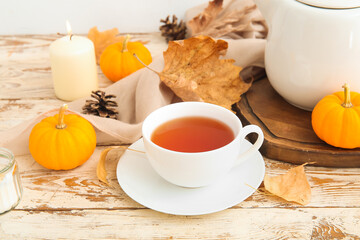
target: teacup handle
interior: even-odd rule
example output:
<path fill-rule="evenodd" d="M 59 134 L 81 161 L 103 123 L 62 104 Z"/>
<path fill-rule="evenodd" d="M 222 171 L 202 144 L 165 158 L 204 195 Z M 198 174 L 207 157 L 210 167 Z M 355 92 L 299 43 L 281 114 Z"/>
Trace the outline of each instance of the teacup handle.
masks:
<path fill-rule="evenodd" d="M 255 125 L 248 125 L 242 128 L 240 135 L 240 138 L 242 138 L 241 142 L 244 141 L 246 136 L 251 133 L 257 133 L 258 135 L 256 142 L 245 152 L 240 155 L 235 163 L 235 165 L 239 165 L 241 163 L 245 160 L 255 152 L 258 151 L 262 144 L 264 140 L 264 136 L 262 131 L 261 128 Z"/>

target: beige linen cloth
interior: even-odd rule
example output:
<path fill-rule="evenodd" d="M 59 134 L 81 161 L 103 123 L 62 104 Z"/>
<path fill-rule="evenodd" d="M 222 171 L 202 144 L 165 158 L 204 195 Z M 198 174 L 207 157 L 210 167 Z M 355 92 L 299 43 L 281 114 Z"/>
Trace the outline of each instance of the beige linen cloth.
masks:
<path fill-rule="evenodd" d="M 148 114 L 160 107 L 164 106 L 171 103 L 175 97 L 171 90 L 161 83 L 158 75 L 147 69 L 144 68 L 111 85 L 103 90 L 108 94 L 113 94 L 117 96 L 115 100 L 118 104 L 117 110 L 119 114 L 117 119 L 102 118 L 95 116 L 82 114 L 82 107 L 87 99 L 91 96 L 68 103 L 70 112 L 78 114 L 85 118 L 92 123 L 96 130 L 98 145 L 107 145 L 126 144 L 133 143 L 141 137 L 141 129 L 142 123 Z M 247 21 L 249 25 L 245 37 L 250 36 L 254 38 L 238 39 L 225 39 L 230 44 L 225 58 L 231 58 L 236 60 L 235 64 L 243 67 L 250 66 L 263 66 L 263 62 L 265 43 L 265 39 L 256 39 L 256 26 L 251 29 L 251 17 L 248 16 Z M 16 155 L 29 154 L 28 141 L 29 135 L 33 127 L 45 117 L 52 116 L 58 112 L 58 109 L 53 109 L 30 120 L 24 122 L 8 130 L 0 132 L 0 147 L 4 147 L 9 149 Z M 162 71 L 164 64 L 162 53 L 153 53 L 153 61 L 150 65 L 150 67 L 160 72 Z M 201 12 L 207 4 L 188 10 L 187 17 L 192 16 Z M 230 1 L 231 4 L 238 2 L 238 7 L 243 7 L 244 3 L 253 5 L 252 0 L 239 0 L 237 1 Z M 256 8 L 251 14 L 258 19 L 260 14 Z"/>

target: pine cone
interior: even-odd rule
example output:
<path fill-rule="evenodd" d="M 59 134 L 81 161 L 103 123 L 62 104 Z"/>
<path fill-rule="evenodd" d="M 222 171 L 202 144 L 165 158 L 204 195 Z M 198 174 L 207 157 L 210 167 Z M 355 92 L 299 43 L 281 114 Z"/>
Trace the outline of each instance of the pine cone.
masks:
<path fill-rule="evenodd" d="M 84 114 L 90 114 L 106 118 L 111 118 L 116 119 L 118 113 L 115 108 L 118 106 L 116 102 L 109 99 L 117 97 L 114 95 L 106 95 L 105 92 L 99 90 L 97 91 L 92 91 L 91 97 L 95 98 L 97 100 L 86 100 L 86 102 L 82 109 Z"/>
<path fill-rule="evenodd" d="M 181 40 L 185 38 L 186 32 L 186 26 L 182 19 L 178 25 L 177 18 L 174 14 L 172 18 L 172 19 L 172 23 L 170 20 L 170 16 L 166 16 L 168 17 L 164 20 L 162 19 L 159 21 L 164 24 L 159 28 L 161 32 L 161 35 L 165 37 L 167 42 L 175 40 Z"/>

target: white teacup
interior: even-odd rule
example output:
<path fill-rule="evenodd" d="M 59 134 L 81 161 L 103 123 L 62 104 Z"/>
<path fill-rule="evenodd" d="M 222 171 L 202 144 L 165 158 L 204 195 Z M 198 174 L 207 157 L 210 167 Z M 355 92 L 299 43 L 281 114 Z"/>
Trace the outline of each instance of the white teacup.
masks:
<path fill-rule="evenodd" d="M 143 123 L 142 130 L 143 138 L 146 154 L 154 170 L 162 177 L 169 182 L 182 187 L 200 187 L 208 185 L 227 174 L 233 167 L 238 165 L 251 158 L 248 158 L 259 149 L 263 142 L 264 136 L 261 128 L 255 125 L 250 125 L 243 127 L 241 122 L 237 116 L 229 110 L 214 104 L 199 102 L 182 102 L 165 106 L 156 110 L 150 114 L 148 116 Z M 179 152 L 166 149 L 157 145 L 151 141 L 151 136 L 154 130 L 160 125 L 173 119 L 185 117 L 194 117 L 206 117 L 215 119 L 222 122 L 231 128 L 235 138 L 228 144 L 222 147 L 210 151 L 190 153 L 186 152 Z M 248 133 L 258 133 L 257 141 L 244 153 L 240 153 L 240 147 Z"/>

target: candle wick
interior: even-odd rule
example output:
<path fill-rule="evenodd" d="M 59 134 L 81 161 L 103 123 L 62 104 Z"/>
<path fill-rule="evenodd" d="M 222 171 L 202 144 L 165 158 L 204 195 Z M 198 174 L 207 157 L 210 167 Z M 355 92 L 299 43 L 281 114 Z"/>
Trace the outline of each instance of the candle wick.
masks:
<path fill-rule="evenodd" d="M 73 34 L 72 33 L 68 34 L 59 33 L 58 31 L 57 35 L 60 36 L 69 36 L 69 39 L 72 40 Z"/>

